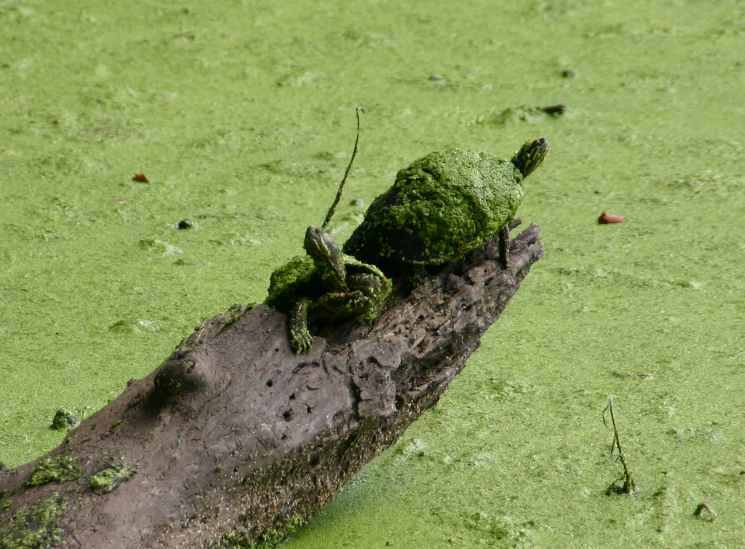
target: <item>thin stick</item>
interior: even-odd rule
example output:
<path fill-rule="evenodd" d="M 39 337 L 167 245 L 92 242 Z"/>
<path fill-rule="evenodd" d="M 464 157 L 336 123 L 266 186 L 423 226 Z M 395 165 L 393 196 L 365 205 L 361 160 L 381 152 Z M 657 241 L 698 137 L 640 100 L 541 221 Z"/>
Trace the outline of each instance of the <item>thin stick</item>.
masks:
<path fill-rule="evenodd" d="M 629 495 L 634 493 L 636 486 L 627 464 L 624 452 L 623 452 L 613 411 L 613 400 L 612 397 L 608 399 L 608 403 L 602 414 L 604 424 L 607 426 L 605 414 L 609 410 L 614 433 L 614 437 L 611 448 L 611 457 L 616 447 L 625 473 L 617 480 L 623 480 L 623 485 L 619 490 L 616 486 L 616 481 L 610 486 L 617 492 Z"/>
<path fill-rule="evenodd" d="M 326 218 L 321 227 L 324 231 L 333 216 L 336 208 L 341 198 L 345 182 L 349 175 L 355 158 L 359 150 L 360 128 L 360 111 L 364 113 L 365 111 L 363 107 L 356 107 L 357 125 L 357 134 L 353 152 L 350 161 L 340 185 L 335 199 L 327 214 Z"/>

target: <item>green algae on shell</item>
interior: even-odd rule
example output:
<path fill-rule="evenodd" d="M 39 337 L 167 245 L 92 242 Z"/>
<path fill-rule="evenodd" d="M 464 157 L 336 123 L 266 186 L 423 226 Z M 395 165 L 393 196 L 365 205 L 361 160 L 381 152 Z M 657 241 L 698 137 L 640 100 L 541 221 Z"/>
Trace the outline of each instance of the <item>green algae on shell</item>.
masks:
<path fill-rule="evenodd" d="M 282 312 L 289 314 L 300 299 L 305 298 L 316 300 L 328 293 L 322 274 L 318 270 L 311 256 L 295 256 L 285 264 L 277 268 L 271 275 L 266 304 Z M 391 283 L 375 266 L 364 264 L 353 257 L 344 255 L 343 262 L 350 279 L 357 274 L 365 274 L 372 273 L 383 279 L 383 287 L 375 301 L 366 314 L 356 309 L 321 307 L 324 319 L 330 321 L 354 317 L 362 319 L 375 317 L 375 306 L 379 305 L 391 290 Z"/>
<path fill-rule="evenodd" d="M 399 171 L 393 186 L 375 200 L 366 213 L 364 221 L 354 232 L 344 246 L 344 251 L 363 261 L 381 266 L 392 264 L 434 265 L 456 260 L 482 243 L 512 220 L 523 198 L 523 179 L 539 166 L 548 150 L 544 139 L 526 143 L 510 161 L 487 153 L 455 149 L 432 153 L 415 161 L 408 167 Z"/>
<path fill-rule="evenodd" d="M 272 273 L 266 304 L 289 315 L 289 342 L 294 353 L 299 354 L 309 351 L 313 345 L 313 339 L 308 328 L 309 322 L 318 320 L 325 322 L 355 319 L 368 322 L 377 316 L 377 308 L 391 291 L 391 282 L 377 267 L 363 263 L 342 253 L 334 239 L 318 228 L 310 225 L 306 232 L 304 247 L 308 255 L 295 257 Z"/>
<path fill-rule="evenodd" d="M 288 314 L 301 297 L 319 297 L 323 291 L 323 284 L 320 274 L 316 271 L 313 259 L 308 256 L 295 256 L 286 263 L 273 271 L 271 275 L 266 304 Z"/>

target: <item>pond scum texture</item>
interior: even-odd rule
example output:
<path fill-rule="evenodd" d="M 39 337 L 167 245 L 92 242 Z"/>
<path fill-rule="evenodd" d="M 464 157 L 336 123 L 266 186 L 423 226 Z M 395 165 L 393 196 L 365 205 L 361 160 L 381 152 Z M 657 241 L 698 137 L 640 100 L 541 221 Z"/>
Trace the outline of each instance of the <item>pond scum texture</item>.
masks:
<path fill-rule="evenodd" d="M 392 184 L 396 172 L 431 151 L 458 147 L 505 156 L 528 137 L 545 136 L 553 148 L 544 166 L 529 178 L 519 216 L 542 225 L 545 256 L 438 406 L 410 429 L 397 446 L 369 465 L 321 514 L 293 533 L 285 548 L 397 547 L 650 547 L 743 546 L 745 344 L 743 308 L 745 117 L 740 94 L 745 80 L 745 4 L 737 1 L 527 2 L 356 2 L 353 11 L 347 2 L 135 2 L 107 5 L 87 0 L 61 2 L 0 1 L 0 136 L 0 461 L 13 468 L 57 446 L 65 433 L 48 429 L 56 409 L 65 408 L 84 418 L 155 367 L 196 324 L 233 303 L 264 300 L 270 271 L 300 252 L 305 226 L 321 223 L 349 157 L 355 105 L 364 105 L 362 148 L 347 186 L 347 200 L 336 216 L 333 238 L 346 239 L 373 198 Z M 605 495 L 607 487 L 622 474 L 600 414 L 612 394 L 624 450 L 640 492 L 634 497 Z M 544 116 L 530 108 L 561 103 L 568 107 L 561 117 Z M 603 210 L 625 216 L 623 224 L 597 225 Z M 693 514 L 701 502 L 716 510 L 716 521 Z M 199 227 L 179 231 L 179 221 L 189 218 Z M 132 181 L 134 173 L 145 173 L 149 182 Z"/>

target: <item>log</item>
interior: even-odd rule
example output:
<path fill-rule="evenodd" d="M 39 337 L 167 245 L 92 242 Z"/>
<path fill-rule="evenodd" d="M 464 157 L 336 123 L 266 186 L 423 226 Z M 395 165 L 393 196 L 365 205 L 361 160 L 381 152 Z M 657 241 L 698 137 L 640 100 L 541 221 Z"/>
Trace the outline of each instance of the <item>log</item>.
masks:
<path fill-rule="evenodd" d="M 497 235 L 458 263 L 446 265 L 410 293 L 399 280 L 373 325 L 348 324 L 316 328 L 312 351 L 299 357 L 291 353 L 287 336 L 287 317 L 263 304 L 252 308 L 237 306 L 202 323 L 149 377 L 130 381 L 123 394 L 69 432 L 59 447 L 31 463 L 0 473 L 0 549 L 21 547 L 144 548 L 247 547 L 254 542 L 273 543 L 314 514 L 371 459 L 394 443 L 414 420 L 434 405 L 480 343 L 480 337 L 496 321 L 534 263 L 543 255 L 538 225 L 532 225 L 512 240 L 509 269 L 499 268 Z"/>

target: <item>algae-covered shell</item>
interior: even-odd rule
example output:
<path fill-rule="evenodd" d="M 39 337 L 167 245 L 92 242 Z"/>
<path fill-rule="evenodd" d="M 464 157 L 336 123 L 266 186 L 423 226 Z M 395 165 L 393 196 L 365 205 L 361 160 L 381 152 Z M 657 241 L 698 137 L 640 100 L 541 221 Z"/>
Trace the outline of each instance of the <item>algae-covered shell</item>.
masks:
<path fill-rule="evenodd" d="M 323 283 L 315 268 L 313 259 L 308 256 L 295 256 L 285 264 L 274 271 L 271 275 L 266 304 L 285 313 L 290 312 L 299 299 L 306 297 L 313 298 L 318 297 L 323 292 Z"/>
<path fill-rule="evenodd" d="M 408 167 L 398 172 L 394 185 L 374 201 L 368 210 L 362 223 L 344 245 L 344 251 L 362 261 L 382 266 L 412 264 L 429 265 L 454 261 L 478 246 L 512 220 L 523 198 L 522 180 L 540 164 L 548 149 L 544 139 L 526 143 L 510 161 L 487 153 L 455 149 L 432 153 L 415 161 Z"/>
<path fill-rule="evenodd" d="M 275 270 L 271 275 L 266 304 L 284 313 L 289 313 L 301 298 L 317 299 L 328 291 L 324 284 L 323 278 L 317 269 L 312 258 L 308 256 L 295 256 L 286 263 Z M 383 273 L 374 266 L 365 264 L 350 256 L 343 256 L 344 267 L 348 278 L 357 275 L 372 275 L 384 279 Z M 336 311 L 337 316 L 345 316 L 343 311 Z M 334 316 L 331 311 L 326 311 L 326 317 Z M 384 292 L 383 297 L 389 292 Z"/>

